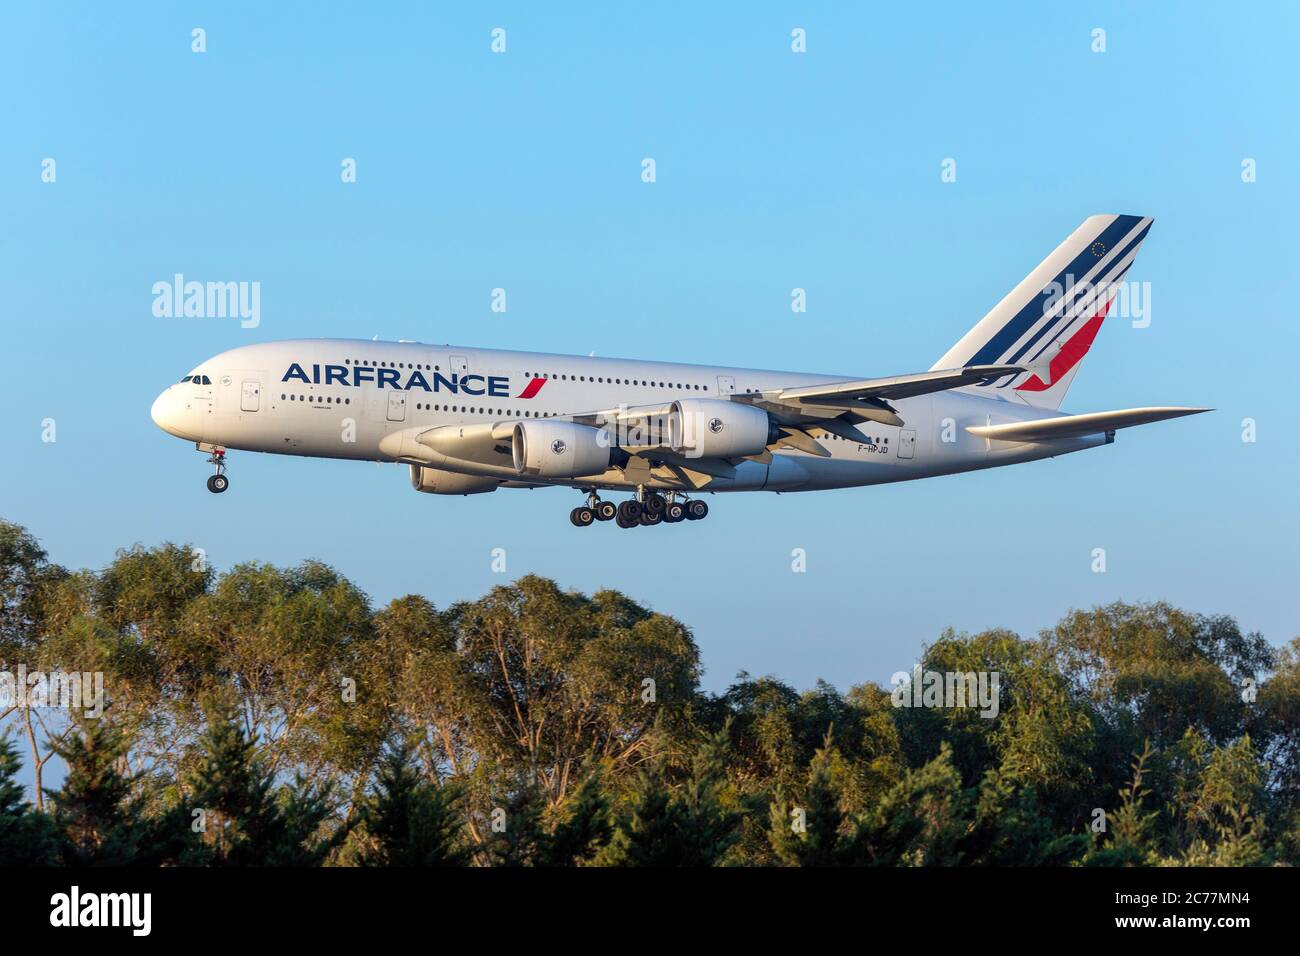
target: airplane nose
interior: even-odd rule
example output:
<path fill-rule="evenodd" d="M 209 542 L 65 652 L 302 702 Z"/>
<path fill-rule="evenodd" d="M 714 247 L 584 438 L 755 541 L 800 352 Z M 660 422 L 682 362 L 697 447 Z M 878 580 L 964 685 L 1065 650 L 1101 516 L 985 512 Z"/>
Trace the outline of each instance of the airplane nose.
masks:
<path fill-rule="evenodd" d="M 168 431 L 167 417 L 168 391 L 166 390 L 155 399 L 151 407 L 151 417 L 154 423 L 161 429 Z"/>

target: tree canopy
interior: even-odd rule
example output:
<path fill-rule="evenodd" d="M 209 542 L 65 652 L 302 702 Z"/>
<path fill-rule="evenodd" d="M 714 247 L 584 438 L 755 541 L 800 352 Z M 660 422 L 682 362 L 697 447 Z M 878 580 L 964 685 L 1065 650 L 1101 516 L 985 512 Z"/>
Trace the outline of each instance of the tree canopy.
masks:
<path fill-rule="evenodd" d="M 55 564 L 25 528 L 0 521 L 0 672 L 100 674 L 106 698 L 102 715 L 31 700 L 0 701 L 0 863 L 91 865 L 502 866 L 634 865 L 907 866 L 980 865 L 1264 865 L 1300 859 L 1300 638 L 1279 649 L 1226 617 L 1197 615 L 1163 604 L 1116 604 L 1071 612 L 1033 639 L 1002 630 L 943 634 L 919 651 L 916 670 L 949 682 L 997 675 L 994 714 L 938 696 L 924 706 L 897 706 L 895 688 L 865 681 L 842 692 L 824 681 L 802 692 L 774 677 L 741 673 L 723 693 L 703 692 L 699 650 L 688 626 L 611 590 L 584 595 L 531 575 L 442 609 L 413 594 L 378 607 L 340 572 L 313 561 L 289 569 L 251 561 L 216 574 L 193 548 L 172 544 L 124 549 L 102 570 L 71 572 Z M 67 767 L 61 787 L 45 788 L 41 774 L 52 758 Z M 29 798 L 17 781 L 23 762 L 37 779 Z"/>

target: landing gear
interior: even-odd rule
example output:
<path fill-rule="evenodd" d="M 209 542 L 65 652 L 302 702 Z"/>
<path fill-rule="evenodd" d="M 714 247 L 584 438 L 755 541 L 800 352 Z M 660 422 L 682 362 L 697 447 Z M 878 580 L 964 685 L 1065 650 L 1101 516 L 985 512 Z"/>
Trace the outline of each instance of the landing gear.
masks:
<path fill-rule="evenodd" d="M 221 448 L 214 448 L 210 457 L 206 462 L 214 466 L 215 474 L 209 477 L 206 482 L 208 490 L 215 494 L 219 494 L 227 490 L 229 486 L 229 481 L 225 474 L 225 450 Z"/>
<path fill-rule="evenodd" d="M 570 522 L 578 527 L 586 527 L 598 521 L 613 521 L 621 528 L 679 523 L 686 520 L 697 521 L 707 516 L 709 508 L 703 500 L 686 498 L 673 490 L 663 494 L 640 487 L 635 496 L 616 504 L 598 497 L 595 489 L 583 489 L 586 493 L 586 504 L 570 511 Z"/>

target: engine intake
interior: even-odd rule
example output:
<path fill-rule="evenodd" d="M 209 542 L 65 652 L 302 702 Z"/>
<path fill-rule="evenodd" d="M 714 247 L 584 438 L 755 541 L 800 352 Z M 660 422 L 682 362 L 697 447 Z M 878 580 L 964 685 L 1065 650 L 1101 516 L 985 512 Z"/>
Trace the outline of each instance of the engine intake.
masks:
<path fill-rule="evenodd" d="M 712 399 L 684 399 L 673 402 L 669 417 L 669 445 L 675 453 L 689 457 L 742 457 L 761 454 L 771 439 L 772 428 L 766 411 L 742 403 Z"/>
<path fill-rule="evenodd" d="M 548 421 L 524 421 L 516 424 L 512 436 L 512 450 L 514 466 L 518 474 L 548 478 L 566 478 L 602 474 L 610 465 L 614 449 L 606 434 L 593 427 L 565 421 L 552 420 Z"/>
<path fill-rule="evenodd" d="M 410 465 L 410 478 L 413 489 L 423 493 L 449 495 L 466 495 L 496 491 L 500 480 L 496 478 L 466 475 L 425 466 Z"/>

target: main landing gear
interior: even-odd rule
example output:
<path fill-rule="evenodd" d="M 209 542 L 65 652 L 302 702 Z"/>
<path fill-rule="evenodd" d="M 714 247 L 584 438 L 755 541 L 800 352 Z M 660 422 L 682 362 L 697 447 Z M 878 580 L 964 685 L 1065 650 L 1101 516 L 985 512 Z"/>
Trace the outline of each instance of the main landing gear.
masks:
<path fill-rule="evenodd" d="M 225 448 L 215 448 L 206 463 L 214 465 L 215 473 L 207 479 L 207 487 L 210 492 L 217 494 L 224 492 L 229 486 L 229 480 L 225 475 Z"/>
<path fill-rule="evenodd" d="M 576 527 L 586 527 L 597 521 L 606 521 L 613 519 L 619 527 L 653 526 L 663 523 L 673 524 L 686 520 L 700 520 L 707 516 L 709 510 L 706 502 L 698 499 L 685 499 L 672 492 L 662 495 L 654 491 L 648 491 L 638 488 L 637 496 L 617 504 L 599 499 L 594 490 L 588 492 L 587 504 L 571 511 L 570 520 Z"/>

